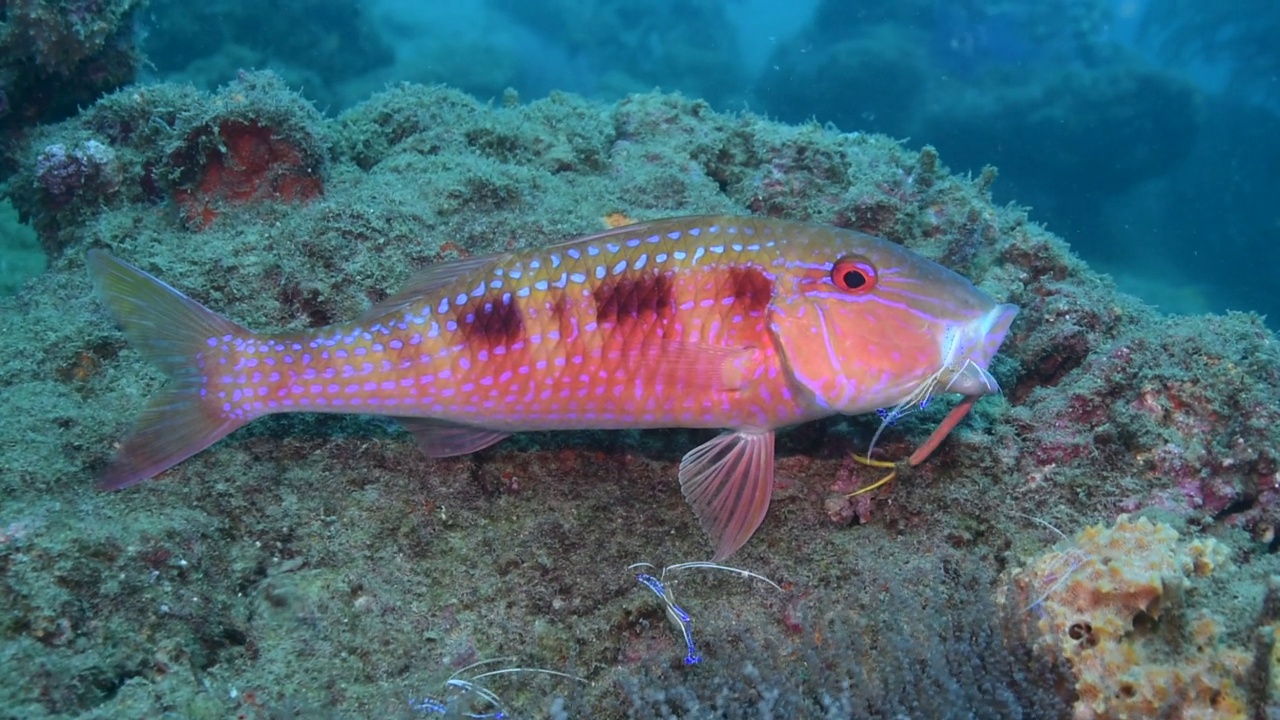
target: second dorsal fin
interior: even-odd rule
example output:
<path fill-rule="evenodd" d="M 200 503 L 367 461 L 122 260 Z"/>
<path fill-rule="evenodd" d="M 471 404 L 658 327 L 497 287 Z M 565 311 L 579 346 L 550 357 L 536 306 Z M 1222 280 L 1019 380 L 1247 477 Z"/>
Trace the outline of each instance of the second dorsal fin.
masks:
<path fill-rule="evenodd" d="M 405 312 L 408 307 L 424 299 L 438 295 L 442 289 L 451 285 L 460 279 L 491 267 L 508 253 L 497 253 L 460 259 L 430 265 L 418 271 L 396 292 L 387 298 L 376 304 L 360 316 L 359 322 Z"/>

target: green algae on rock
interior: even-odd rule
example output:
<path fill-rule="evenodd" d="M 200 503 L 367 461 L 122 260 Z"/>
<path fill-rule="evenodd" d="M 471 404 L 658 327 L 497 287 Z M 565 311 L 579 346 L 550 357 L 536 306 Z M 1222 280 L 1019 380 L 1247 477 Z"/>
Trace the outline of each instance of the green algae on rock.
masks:
<path fill-rule="evenodd" d="M 769 596 L 728 580 L 680 587 L 681 602 L 698 609 L 699 672 L 736 673 L 729 662 L 752 647 L 789 649 L 800 614 L 837 609 L 910 626 L 913 618 L 879 602 L 890 583 L 929 599 L 939 591 L 910 570 L 947 548 L 969 565 L 995 570 L 1051 541 L 1024 513 L 1069 531 L 1148 507 L 1183 519 L 1189 537 L 1216 536 L 1259 578 L 1276 571 L 1278 396 L 1276 340 L 1254 317 L 1167 318 L 1120 294 L 1019 209 L 990 203 L 990 179 L 952 176 L 944 154 L 914 151 L 883 137 L 777 124 L 675 95 L 639 94 L 607 106 L 560 94 L 535 103 L 493 109 L 449 88 L 397 85 L 330 121 L 256 74 L 211 95 L 172 85 L 129 87 L 13 150 L 28 180 L 44 146 L 97 140 L 115 150 L 120 188 L 91 208 L 55 213 L 38 194 L 11 185 L 12 200 L 41 230 L 51 267 L 16 297 L 0 300 L 0 328 L 11 341 L 0 369 L 0 463 L 0 600 L 11 609 L 0 626 L 0 650 L 7 665 L 34 668 L 30 676 L 0 678 L 0 706 L 16 717 L 186 714 L 263 716 L 285 706 L 343 717 L 396 716 L 455 669 L 488 657 L 518 655 L 520 665 L 569 671 L 592 682 L 582 690 L 526 679 L 495 687 L 512 713 L 548 713 L 558 693 L 577 714 L 626 715 L 618 701 L 648 667 L 679 660 L 680 641 L 625 567 L 641 559 L 664 564 L 703 557 L 702 539 L 672 480 L 679 453 L 708 434 L 686 430 L 529 436 L 470 458 L 427 461 L 405 435 L 374 419 L 304 416 L 264 419 L 140 489 L 103 496 L 91 486 L 141 402 L 162 382 L 126 344 L 89 293 L 83 257 L 94 246 L 130 258 L 218 311 L 263 329 L 301 329 L 355 317 L 402 284 L 412 270 L 442 259 L 544 244 L 596 230 L 612 212 L 642 219 L 692 213 L 752 213 L 842 225 L 885 236 L 972 278 L 981 289 L 1025 307 L 992 373 L 1008 389 L 1005 402 L 979 408 L 932 460 L 834 523 L 823 501 L 842 483 L 871 477 L 848 458 L 867 446 L 875 421 L 837 420 L 802 427 L 779 438 L 779 473 L 790 484 L 765 529 L 734 562 L 776 580 L 787 592 Z M 175 154 L 197 128 L 227 116 L 282 128 L 323 179 L 323 192 L 298 203 L 268 191 L 249 202 L 217 202 L 209 224 L 186 222 L 173 191 L 199 185 L 173 166 L 211 157 L 213 136 L 195 153 Z M 899 458 L 924 437 L 937 418 L 931 408 L 896 425 L 876 451 Z M 782 657 L 756 666 L 788 668 L 774 683 L 802 688 L 804 667 Z M 989 603 L 993 582 L 964 585 L 955 602 Z M 275 100 L 235 104 L 257 87 Z"/>

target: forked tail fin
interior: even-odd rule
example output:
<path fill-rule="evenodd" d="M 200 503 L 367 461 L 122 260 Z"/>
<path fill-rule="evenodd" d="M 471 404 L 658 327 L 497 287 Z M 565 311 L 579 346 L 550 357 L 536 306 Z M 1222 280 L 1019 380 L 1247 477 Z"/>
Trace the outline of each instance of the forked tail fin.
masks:
<path fill-rule="evenodd" d="M 90 250 L 86 263 L 99 294 L 135 349 L 172 379 L 168 387 L 145 408 L 133 432 L 125 440 L 99 483 L 99 488 L 112 490 L 128 487 L 158 474 L 207 447 L 245 423 L 242 419 L 226 417 L 210 398 L 206 402 L 203 363 L 213 348 L 209 343 L 229 335 L 241 338 L 250 336 L 246 329 L 216 314 L 151 275 L 100 250 Z"/>

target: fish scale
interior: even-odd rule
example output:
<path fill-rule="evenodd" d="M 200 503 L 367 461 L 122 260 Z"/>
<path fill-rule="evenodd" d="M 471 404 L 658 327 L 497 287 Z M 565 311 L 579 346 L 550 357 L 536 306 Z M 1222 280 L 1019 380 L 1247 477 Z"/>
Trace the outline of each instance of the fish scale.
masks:
<path fill-rule="evenodd" d="M 758 272 L 760 282 L 770 283 L 768 256 L 775 240 L 756 241 L 754 227 L 712 225 L 661 232 L 656 227 L 649 235 L 510 254 L 497 259 L 487 278 L 460 277 L 401 313 L 366 316 L 367 320 L 264 341 L 254 336 L 221 338 L 218 361 L 231 370 L 212 379 L 210 393 L 223 401 L 222 411 L 241 421 L 293 408 L 324 412 L 383 411 L 461 422 L 479 422 L 496 429 L 574 429 L 599 427 L 603 421 L 616 428 L 774 426 L 806 420 L 806 408 L 795 400 L 766 327 L 763 297 L 743 292 L 743 278 Z M 707 378 L 706 364 L 666 348 L 693 345 L 754 348 L 751 390 L 742 393 Z M 697 233 L 700 243 L 689 244 L 685 233 Z"/>
<path fill-rule="evenodd" d="M 723 559 L 744 543 L 764 517 L 772 487 L 774 430 L 822 416 L 886 408 L 889 420 L 926 403 L 935 392 L 955 392 L 966 398 L 926 444 L 931 451 L 977 397 L 999 391 L 987 369 L 1017 309 L 996 303 L 961 276 L 883 239 L 841 229 L 767 219 L 717 216 L 666 220 L 619 228 L 565 243 L 428 267 L 400 291 L 352 322 L 277 336 L 254 333 L 209 311 L 138 269 L 97 250 L 90 253 L 90 268 L 101 294 L 136 348 L 175 379 L 168 391 L 149 406 L 101 482 L 104 487 L 121 488 L 155 475 L 261 415 L 296 411 L 382 414 L 401 420 L 429 455 L 439 457 L 473 452 L 523 430 L 720 427 L 731 431 L 691 451 L 680 465 L 680 486 Z"/>

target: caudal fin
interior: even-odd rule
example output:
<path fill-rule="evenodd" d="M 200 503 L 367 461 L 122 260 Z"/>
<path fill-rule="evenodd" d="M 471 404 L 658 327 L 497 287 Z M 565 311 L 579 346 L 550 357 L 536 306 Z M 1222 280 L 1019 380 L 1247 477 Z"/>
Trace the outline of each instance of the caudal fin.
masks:
<path fill-rule="evenodd" d="M 132 346 L 171 378 L 169 386 L 146 407 L 133 432 L 126 438 L 98 485 L 103 489 L 121 489 L 150 478 L 207 447 L 244 424 L 244 420 L 223 417 L 219 407 L 204 400 L 201 364 L 203 353 L 211 352 L 210 340 L 228 335 L 248 337 L 248 330 L 217 315 L 151 275 L 100 250 L 90 250 L 87 262 L 91 276 L 102 300 L 123 329 Z"/>

